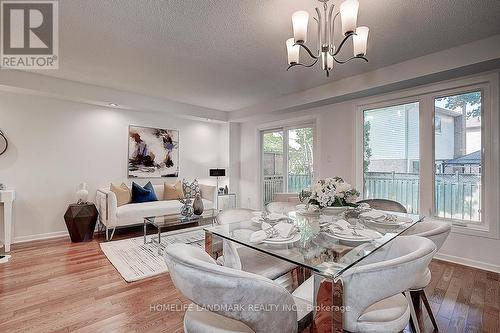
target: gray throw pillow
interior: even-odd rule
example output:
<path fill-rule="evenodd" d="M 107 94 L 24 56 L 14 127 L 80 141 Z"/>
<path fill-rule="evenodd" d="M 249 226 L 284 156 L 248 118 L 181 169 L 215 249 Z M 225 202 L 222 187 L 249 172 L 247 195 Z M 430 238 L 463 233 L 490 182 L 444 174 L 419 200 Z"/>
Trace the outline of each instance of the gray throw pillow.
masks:
<path fill-rule="evenodd" d="M 185 198 L 194 198 L 198 195 L 202 196 L 201 195 L 201 192 L 198 181 L 196 178 L 192 183 L 190 183 L 185 179 L 184 178 L 182 182 L 183 186 L 183 190 Z"/>

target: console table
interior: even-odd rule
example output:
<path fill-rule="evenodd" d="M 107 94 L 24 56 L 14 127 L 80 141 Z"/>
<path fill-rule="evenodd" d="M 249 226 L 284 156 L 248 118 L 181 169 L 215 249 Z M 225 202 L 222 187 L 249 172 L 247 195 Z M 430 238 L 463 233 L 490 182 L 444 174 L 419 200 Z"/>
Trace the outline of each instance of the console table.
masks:
<path fill-rule="evenodd" d="M 10 252 L 10 248 L 12 237 L 12 208 L 13 202 L 15 198 L 15 190 L 0 190 L 0 202 L 3 203 L 4 209 L 4 219 L 3 217 L 4 225 L 4 234 L 5 252 Z"/>

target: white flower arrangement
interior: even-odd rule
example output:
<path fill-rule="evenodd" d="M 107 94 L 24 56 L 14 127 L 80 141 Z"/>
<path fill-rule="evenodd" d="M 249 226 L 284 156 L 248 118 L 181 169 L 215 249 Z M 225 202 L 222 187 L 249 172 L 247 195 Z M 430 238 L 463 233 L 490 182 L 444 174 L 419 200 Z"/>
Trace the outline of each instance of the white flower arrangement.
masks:
<path fill-rule="evenodd" d="M 312 187 L 310 191 L 305 190 L 300 193 L 299 197 L 309 205 L 317 205 L 319 208 L 332 207 L 355 206 L 355 203 L 360 194 L 360 193 L 349 184 L 339 177 L 334 177 L 332 178 L 327 178 L 319 180 Z"/>

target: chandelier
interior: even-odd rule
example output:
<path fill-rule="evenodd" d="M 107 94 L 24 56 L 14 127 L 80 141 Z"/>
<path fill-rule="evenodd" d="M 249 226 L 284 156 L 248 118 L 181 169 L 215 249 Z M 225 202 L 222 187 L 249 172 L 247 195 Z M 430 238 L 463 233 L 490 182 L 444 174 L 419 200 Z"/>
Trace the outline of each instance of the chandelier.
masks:
<path fill-rule="evenodd" d="M 317 16 L 313 18 L 317 23 L 317 49 L 314 53 L 310 48 L 306 46 L 309 15 L 307 11 L 297 11 L 292 15 L 293 37 L 286 41 L 287 50 L 288 66 L 287 71 L 291 68 L 297 66 L 301 66 L 309 68 L 314 66 L 319 60 L 323 70 L 327 71 L 325 76 L 329 77 L 330 72 L 334 67 L 334 63 L 343 64 L 355 59 L 361 59 L 367 62 L 366 53 L 369 29 L 367 26 L 357 26 L 357 20 L 359 4 L 358 0 L 347 0 L 341 3 L 339 7 L 339 11 L 334 15 L 335 4 L 328 6 L 328 0 L 317 0 L 323 4 L 323 14 L 317 6 L 315 9 Z M 353 56 L 346 59 L 339 59 L 338 56 L 346 42 L 351 36 L 353 41 Z M 336 45 L 334 36 L 336 19 L 340 14 L 342 33 L 342 39 L 338 45 Z M 311 58 L 311 63 L 300 63 L 299 58 L 301 48 L 304 49 Z"/>

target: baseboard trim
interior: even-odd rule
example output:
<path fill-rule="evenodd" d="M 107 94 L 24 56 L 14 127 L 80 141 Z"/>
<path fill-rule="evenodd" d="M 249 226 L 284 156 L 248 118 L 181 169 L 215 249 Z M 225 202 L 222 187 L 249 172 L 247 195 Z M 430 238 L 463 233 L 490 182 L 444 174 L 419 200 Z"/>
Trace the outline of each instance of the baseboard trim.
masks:
<path fill-rule="evenodd" d="M 15 237 L 12 244 L 28 242 L 32 241 L 49 239 L 54 238 L 62 237 L 66 236 L 69 237 L 69 233 L 65 229 L 65 231 L 52 232 L 48 233 L 38 234 L 26 236 L 23 236 Z"/>
<path fill-rule="evenodd" d="M 480 261 L 464 258 L 451 255 L 447 254 L 437 253 L 434 258 L 441 260 L 458 264 L 471 267 L 480 269 L 497 273 L 500 273 L 500 266 L 487 263 Z"/>

